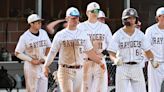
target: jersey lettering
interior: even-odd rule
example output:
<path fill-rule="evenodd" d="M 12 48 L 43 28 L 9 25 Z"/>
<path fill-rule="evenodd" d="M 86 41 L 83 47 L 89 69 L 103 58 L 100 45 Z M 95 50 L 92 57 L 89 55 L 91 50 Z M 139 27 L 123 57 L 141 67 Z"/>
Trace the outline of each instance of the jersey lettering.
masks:
<path fill-rule="evenodd" d="M 42 40 L 40 41 L 29 43 L 29 47 L 32 48 L 34 48 L 43 47 L 47 45 L 47 41 L 46 40 Z"/>
<path fill-rule="evenodd" d="M 105 36 L 105 34 L 88 34 L 91 40 L 104 40 Z"/>
<path fill-rule="evenodd" d="M 140 48 L 141 47 L 141 43 L 143 42 L 140 41 L 130 41 L 126 42 L 120 42 L 119 45 L 120 50 L 121 49 L 128 48 L 139 47 Z"/>
<path fill-rule="evenodd" d="M 103 49 L 103 46 L 102 45 L 105 38 L 105 34 L 88 34 L 91 40 L 94 47 L 94 48 L 99 49 Z"/>
<path fill-rule="evenodd" d="M 66 40 L 62 41 L 64 47 L 68 47 L 79 46 L 84 46 L 85 44 L 85 40 L 83 39 L 77 39 L 73 40 Z"/>
<path fill-rule="evenodd" d="M 164 44 L 164 38 L 162 37 L 153 37 L 152 40 L 152 44 Z"/>

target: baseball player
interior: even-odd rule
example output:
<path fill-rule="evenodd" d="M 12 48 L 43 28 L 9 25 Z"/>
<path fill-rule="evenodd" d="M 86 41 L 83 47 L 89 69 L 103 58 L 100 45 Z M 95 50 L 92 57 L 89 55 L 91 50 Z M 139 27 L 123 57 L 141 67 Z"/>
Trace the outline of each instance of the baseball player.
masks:
<path fill-rule="evenodd" d="M 101 10 L 100 10 L 98 15 L 98 19 L 97 17 L 98 21 L 99 21 L 103 23 L 105 23 L 105 17 L 106 19 L 105 13 Z"/>
<path fill-rule="evenodd" d="M 48 80 L 46 76 L 44 74 L 42 70 L 45 57 L 47 55 L 51 45 L 51 42 L 45 30 L 41 29 L 42 22 L 40 22 L 44 19 L 41 19 L 37 14 L 33 14 L 29 16 L 27 20 L 30 27 L 27 31 L 20 36 L 18 43 L 15 50 L 15 55 L 20 59 L 24 61 L 24 72 L 26 84 L 26 91 L 29 92 L 47 92 Z"/>
<path fill-rule="evenodd" d="M 133 8 L 128 8 L 124 10 L 122 14 L 122 22 L 124 26 L 117 31 L 113 36 L 113 43 L 110 49 L 110 57 L 113 62 L 117 65 L 116 72 L 116 92 L 128 92 L 127 89 L 129 82 L 131 83 L 132 88 L 133 92 L 146 92 L 145 80 L 144 77 L 142 67 L 140 64 L 143 60 L 142 53 L 142 51 L 144 51 L 148 59 L 153 58 L 153 55 L 151 51 L 150 50 L 151 46 L 150 45 L 146 40 L 143 33 L 138 29 L 136 28 L 136 24 L 138 19 L 138 15 L 136 10 Z"/>
<path fill-rule="evenodd" d="M 52 46 L 48 55 L 46 61 L 45 65 L 44 70 L 45 75 L 48 76 L 48 67 L 52 62 L 58 51 L 59 51 L 59 59 L 58 78 L 59 84 L 61 91 L 62 92 L 81 92 L 82 86 L 83 68 L 84 56 L 86 52 L 89 57 L 89 58 L 97 63 L 99 63 L 99 67 L 103 68 L 99 71 L 104 71 L 105 67 L 105 66 L 101 61 L 101 57 L 96 54 L 92 49 L 93 49 L 93 47 L 90 41 L 89 37 L 84 31 L 79 29 L 76 27 L 79 22 L 79 18 L 80 14 L 77 8 L 73 7 L 69 7 L 71 8 L 67 9 L 66 14 L 67 27 L 56 34 L 53 40 Z"/>
<path fill-rule="evenodd" d="M 137 25 L 136 23 L 136 28 L 141 29 L 141 23 L 138 19 Z"/>
<path fill-rule="evenodd" d="M 98 55 L 103 56 L 102 53 L 102 51 L 106 49 L 109 45 L 112 39 L 112 36 L 111 31 L 107 25 L 103 23 L 102 23 L 97 20 L 100 8 L 99 4 L 95 2 L 92 2 L 88 4 L 86 13 L 88 17 L 88 20 L 84 22 L 79 24 L 78 27 L 78 28 L 82 29 L 89 35 L 93 46 L 95 51 L 96 51 Z M 83 92 L 107 92 L 108 81 L 107 80 L 107 68 L 105 65 L 106 72 L 104 73 L 101 72 L 100 69 L 99 65 L 94 62 L 85 62 L 84 67 L 84 81 Z M 102 61 L 106 66 L 105 58 L 104 56 Z M 89 61 L 91 60 L 86 60 Z"/>
<path fill-rule="evenodd" d="M 153 25 L 147 28 L 146 33 L 145 33 L 147 40 L 148 38 L 149 43 L 151 43 L 152 47 L 151 49 L 154 55 L 154 59 L 152 58 L 148 65 L 148 88 L 149 92 L 161 92 L 161 87 L 162 83 L 164 80 L 164 7 L 160 7 L 162 8 L 157 9 L 156 13 L 156 17 L 157 23 L 156 23 Z"/>

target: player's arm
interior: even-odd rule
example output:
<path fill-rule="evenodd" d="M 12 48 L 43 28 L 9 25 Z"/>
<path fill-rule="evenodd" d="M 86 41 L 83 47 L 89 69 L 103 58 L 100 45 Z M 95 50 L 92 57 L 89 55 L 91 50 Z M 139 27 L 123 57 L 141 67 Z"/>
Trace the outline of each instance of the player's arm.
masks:
<path fill-rule="evenodd" d="M 89 59 L 96 62 L 97 64 L 101 64 L 102 62 L 101 63 L 102 57 L 99 56 L 101 55 L 97 55 L 95 51 L 93 49 L 89 51 L 86 51 L 86 55 L 87 54 Z"/>
<path fill-rule="evenodd" d="M 50 65 L 53 61 L 56 55 L 56 52 L 55 52 L 51 50 L 50 51 L 47 56 L 44 66 L 47 67 L 51 66 Z"/>
<path fill-rule="evenodd" d="M 15 56 L 20 59 L 24 61 L 27 61 L 31 62 L 32 60 L 32 58 L 27 55 L 23 53 L 15 52 Z"/>
<path fill-rule="evenodd" d="M 116 53 L 112 51 L 109 51 L 110 55 L 109 53 L 110 57 L 110 58 L 114 63 L 114 64 L 119 66 L 123 64 L 122 58 L 120 57 L 116 57 Z"/>
<path fill-rule="evenodd" d="M 159 66 L 159 65 L 158 61 L 154 61 L 154 56 L 151 50 L 147 50 L 149 51 L 145 51 L 145 54 L 148 59 L 154 68 L 160 67 Z"/>
<path fill-rule="evenodd" d="M 49 69 L 50 64 L 52 63 L 55 57 L 57 52 L 54 52 L 51 48 L 50 51 L 47 56 L 46 60 L 44 64 L 43 70 L 46 77 L 48 77 Z"/>
<path fill-rule="evenodd" d="M 50 50 L 50 47 L 46 48 L 45 56 L 46 55 L 47 56 Z"/>
<path fill-rule="evenodd" d="M 23 53 L 15 52 L 15 56 L 24 61 L 27 61 L 35 65 L 41 64 L 40 63 L 40 61 L 36 59 L 34 59 L 31 57 Z"/>
<path fill-rule="evenodd" d="M 60 47 L 60 43 L 58 37 L 57 39 L 58 35 L 58 33 L 54 38 L 51 48 L 47 48 L 46 51 L 46 53 L 45 53 L 47 56 L 47 58 L 46 58 L 44 66 L 47 67 L 52 63 Z"/>
<path fill-rule="evenodd" d="M 116 35 L 116 32 L 113 36 L 113 37 L 110 41 L 110 43 L 107 48 L 107 49 L 109 52 L 109 56 L 111 60 L 112 61 L 113 61 L 115 65 L 119 65 L 119 66 L 123 64 L 122 58 L 121 57 L 117 57 L 116 54 L 119 49 L 119 45 L 118 44 L 119 40 L 118 33 Z"/>
<path fill-rule="evenodd" d="M 52 45 L 50 49 L 46 49 L 46 52 L 49 52 L 45 61 L 43 69 L 45 76 L 49 77 L 48 76 L 49 70 L 49 68 L 48 68 L 51 63 L 53 62 L 56 55 L 60 47 L 60 42 L 58 38 L 59 37 L 57 33 L 53 40 Z"/>
<path fill-rule="evenodd" d="M 109 55 L 111 60 L 114 61 L 116 58 L 116 53 L 115 52 L 109 51 Z"/>
<path fill-rule="evenodd" d="M 151 31 L 150 30 L 146 30 L 146 33 L 143 40 L 144 42 L 143 43 L 143 47 L 145 54 L 145 55 L 148 59 L 154 68 L 160 67 L 159 66 L 159 62 L 158 61 L 154 61 L 154 56 L 151 50 L 152 46 L 151 41 Z"/>
<path fill-rule="evenodd" d="M 54 27 L 58 24 L 65 21 L 64 19 L 60 19 L 62 20 L 57 20 L 52 22 L 47 25 L 47 30 L 50 34 L 54 34 Z"/>
<path fill-rule="evenodd" d="M 96 54 L 96 52 L 92 49 L 90 50 L 85 52 L 90 60 L 94 61 L 95 63 L 99 64 L 102 69 L 105 70 L 105 66 L 102 62 L 101 63 L 102 59 L 101 55 Z"/>

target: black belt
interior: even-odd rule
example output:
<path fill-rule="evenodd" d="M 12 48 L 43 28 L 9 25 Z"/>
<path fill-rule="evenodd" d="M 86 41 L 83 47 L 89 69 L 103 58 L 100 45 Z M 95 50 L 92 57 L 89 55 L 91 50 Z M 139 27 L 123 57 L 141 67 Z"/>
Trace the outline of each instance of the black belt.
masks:
<path fill-rule="evenodd" d="M 78 69 L 82 68 L 82 65 L 73 65 L 75 66 L 63 64 L 60 66 L 67 68 Z"/>
<path fill-rule="evenodd" d="M 125 64 L 133 65 L 138 64 L 137 62 L 125 62 Z"/>

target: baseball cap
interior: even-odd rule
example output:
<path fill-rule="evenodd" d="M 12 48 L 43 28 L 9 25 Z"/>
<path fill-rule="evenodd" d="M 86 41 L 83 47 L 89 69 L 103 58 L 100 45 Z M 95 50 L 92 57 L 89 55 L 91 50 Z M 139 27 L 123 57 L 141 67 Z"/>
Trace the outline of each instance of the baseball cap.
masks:
<path fill-rule="evenodd" d="M 67 9 L 66 13 L 66 17 L 71 16 L 79 17 L 80 15 L 80 14 L 77 8 L 73 7 L 71 7 Z"/>
<path fill-rule="evenodd" d="M 27 19 L 28 24 L 33 22 L 41 20 L 39 21 L 41 21 L 45 20 L 41 18 L 39 18 L 41 17 L 36 14 L 31 14 Z"/>
<path fill-rule="evenodd" d="M 104 17 L 105 18 L 106 17 L 103 11 L 100 10 L 98 16 L 98 18 Z"/>
<path fill-rule="evenodd" d="M 164 7 L 161 7 L 157 9 L 156 14 L 157 17 L 161 15 L 164 15 Z"/>
<path fill-rule="evenodd" d="M 101 9 L 100 8 L 99 4 L 95 2 L 90 2 L 92 3 L 89 3 L 87 7 L 87 11 L 97 10 Z"/>

